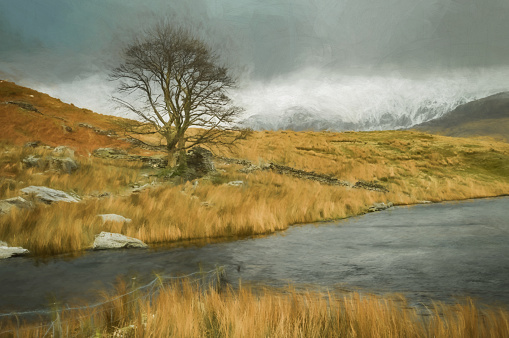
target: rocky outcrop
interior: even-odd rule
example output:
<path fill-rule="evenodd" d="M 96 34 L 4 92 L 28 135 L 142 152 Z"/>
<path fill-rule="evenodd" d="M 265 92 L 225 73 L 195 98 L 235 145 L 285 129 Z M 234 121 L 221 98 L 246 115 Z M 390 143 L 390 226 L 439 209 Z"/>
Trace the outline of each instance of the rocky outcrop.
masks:
<path fill-rule="evenodd" d="M 213 154 L 208 150 L 204 148 L 200 147 L 194 147 L 187 152 L 186 163 L 187 161 L 187 175 L 191 178 L 196 178 L 204 176 L 210 173 L 215 171 L 215 167 L 213 161 Z"/>
<path fill-rule="evenodd" d="M 74 172 L 79 169 L 79 165 L 75 160 L 70 157 L 51 157 L 53 156 L 45 157 L 41 157 L 30 155 L 22 160 L 23 165 L 27 168 L 35 167 L 44 170 L 49 170 L 47 169 L 56 170 L 70 174 Z"/>
<path fill-rule="evenodd" d="M 10 247 L 4 242 L 0 241 L 0 259 L 4 259 L 16 256 L 19 256 L 29 254 L 29 250 L 19 247 Z"/>
<path fill-rule="evenodd" d="M 98 215 L 102 220 L 104 222 L 113 222 L 128 223 L 132 222 L 132 220 L 123 216 L 116 214 L 102 214 Z"/>
<path fill-rule="evenodd" d="M 94 250 L 119 249 L 124 248 L 147 248 L 148 246 L 140 240 L 135 238 L 128 237 L 124 235 L 116 233 L 102 232 L 98 235 L 96 235 L 93 247 Z"/>
<path fill-rule="evenodd" d="M 20 101 L 8 101 L 5 103 L 16 105 L 25 110 L 35 112 L 40 114 L 43 115 L 34 105 L 28 102 Z"/>
<path fill-rule="evenodd" d="M 79 202 L 79 198 L 70 195 L 62 191 L 53 189 L 47 187 L 41 186 L 31 186 L 21 189 L 21 192 L 27 195 L 33 195 L 40 201 L 46 204 L 51 204 L 57 202 Z"/>
<path fill-rule="evenodd" d="M 34 207 L 34 205 L 32 202 L 28 201 L 21 197 L 16 197 L 14 198 L 7 199 L 3 200 L 0 200 L 0 214 L 5 214 L 7 213 L 14 207 L 22 209 L 28 209 Z"/>
<path fill-rule="evenodd" d="M 389 202 L 386 204 L 382 202 L 383 203 L 375 203 L 371 206 L 368 209 L 369 212 L 373 212 L 385 210 L 394 206 L 392 202 Z"/>

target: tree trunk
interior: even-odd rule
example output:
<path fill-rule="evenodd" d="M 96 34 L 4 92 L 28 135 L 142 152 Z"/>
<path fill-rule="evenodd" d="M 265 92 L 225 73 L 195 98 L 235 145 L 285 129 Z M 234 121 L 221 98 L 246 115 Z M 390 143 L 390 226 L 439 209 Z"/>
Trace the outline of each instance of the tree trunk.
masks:
<path fill-rule="evenodd" d="M 185 142 L 184 138 L 180 138 L 178 142 L 177 151 L 178 151 L 177 160 L 177 166 L 183 168 L 187 167 L 186 155 L 185 146 Z"/>
<path fill-rule="evenodd" d="M 167 157 L 168 161 L 167 166 L 168 169 L 178 166 L 178 149 L 175 147 L 167 147 Z"/>

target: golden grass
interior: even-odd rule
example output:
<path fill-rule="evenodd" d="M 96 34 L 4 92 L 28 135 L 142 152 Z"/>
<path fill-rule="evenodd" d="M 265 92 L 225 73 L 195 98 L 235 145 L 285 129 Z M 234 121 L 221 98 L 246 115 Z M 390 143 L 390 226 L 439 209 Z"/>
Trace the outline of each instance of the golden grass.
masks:
<path fill-rule="evenodd" d="M 354 182 L 358 180 L 375 181 L 387 187 L 391 192 L 383 193 L 345 187 L 324 185 L 267 171 L 258 171 L 248 174 L 238 172 L 241 166 L 216 162 L 220 171 L 217 175 L 201 179 L 195 189 L 190 182 L 180 186 L 166 183 L 128 197 L 128 185 L 139 182 L 145 183 L 155 179 L 141 176 L 142 170 L 136 164 L 84 157 L 80 157 L 81 168 L 72 175 L 24 168 L 20 165 L 20 159 L 27 155 L 29 150 L 3 145 L 4 155 L 0 161 L 0 198 L 17 196 L 21 188 L 28 185 L 43 185 L 66 191 L 73 191 L 83 196 L 106 192 L 114 194 L 109 198 L 86 198 L 79 204 L 62 203 L 49 206 L 39 206 L 32 211 L 14 210 L 9 214 L 0 217 L 0 239 L 10 244 L 25 247 L 38 256 L 83 250 L 91 246 L 95 235 L 103 231 L 118 232 L 151 243 L 162 243 L 185 240 L 257 235 L 282 230 L 293 224 L 343 218 L 363 213 L 374 202 L 391 202 L 401 205 L 416 203 L 425 200 L 434 201 L 453 200 L 509 194 L 509 145 L 488 140 L 458 139 L 413 132 L 388 131 L 367 133 L 330 133 L 256 132 L 225 155 L 247 158 L 258 164 L 270 161 L 327 174 Z M 116 213 L 132 219 L 131 223 L 101 223 L 97 214 Z M 234 180 L 244 180 L 244 187 L 234 187 L 222 184 Z M 45 156 L 44 150 L 36 150 L 41 156 Z"/>
<path fill-rule="evenodd" d="M 14 330 L 12 336 L 19 332 L 25 337 L 39 337 L 49 332 L 69 336 L 144 337 L 494 337 L 501 338 L 509 336 L 509 314 L 506 309 L 478 307 L 469 299 L 462 304 L 448 305 L 437 303 L 427 316 L 420 316 L 414 308 L 410 308 L 403 297 L 394 298 L 357 294 L 340 295 L 331 293 L 325 294 L 311 291 L 297 292 L 290 287 L 282 290 L 264 289 L 260 291 L 242 287 L 238 290 L 213 287 L 201 288 L 189 281 L 180 281 L 161 288 L 159 294 L 150 301 L 139 293 L 116 299 L 100 308 L 63 313 L 52 327 L 48 326 L 37 327 L 48 323 L 23 323 L 19 328 L 16 322 L 0 322 L 0 332 Z M 119 284 L 117 292 L 122 295 L 129 290 L 125 284 Z"/>
<path fill-rule="evenodd" d="M 81 196 L 106 192 L 118 194 L 124 192 L 129 185 L 141 180 L 140 173 L 140 164 L 126 161 L 114 161 L 85 156 L 75 158 L 80 167 L 74 174 L 65 174 L 50 170 L 44 171 L 37 168 L 26 168 L 21 161 L 31 155 L 43 158 L 52 155 L 51 150 L 42 148 L 25 148 L 4 144 L 0 144 L 0 185 L 0 199 L 18 196 L 21 188 L 31 185 L 42 186 L 47 186 L 55 189 L 74 192 Z"/>

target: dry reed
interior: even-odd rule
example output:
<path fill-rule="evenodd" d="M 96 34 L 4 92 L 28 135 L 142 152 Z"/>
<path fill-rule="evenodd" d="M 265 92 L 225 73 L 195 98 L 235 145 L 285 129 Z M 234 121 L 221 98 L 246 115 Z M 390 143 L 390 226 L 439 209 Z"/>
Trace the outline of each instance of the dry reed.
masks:
<path fill-rule="evenodd" d="M 448 305 L 438 302 L 427 316 L 419 315 L 415 309 L 407 306 L 404 298 L 383 297 L 356 293 L 344 295 L 330 293 L 326 294 L 311 291 L 299 292 L 290 287 L 282 290 L 265 289 L 258 290 L 242 287 L 238 290 L 211 286 L 204 289 L 191 281 L 178 281 L 161 288 L 155 297 L 146 298 L 146 294 L 134 293 L 122 298 L 110 297 L 113 301 L 100 307 L 72 313 L 65 312 L 54 318 L 51 326 L 46 322 L 18 324 L 14 322 L 0 322 L 0 332 L 10 331 L 12 337 L 20 333 L 25 337 L 39 337 L 48 332 L 70 336 L 148 337 L 383 337 L 509 337 L 509 314 L 506 309 L 478 307 L 470 299 L 461 304 Z M 129 289 L 125 283 L 119 283 L 117 293 L 126 293 Z"/>

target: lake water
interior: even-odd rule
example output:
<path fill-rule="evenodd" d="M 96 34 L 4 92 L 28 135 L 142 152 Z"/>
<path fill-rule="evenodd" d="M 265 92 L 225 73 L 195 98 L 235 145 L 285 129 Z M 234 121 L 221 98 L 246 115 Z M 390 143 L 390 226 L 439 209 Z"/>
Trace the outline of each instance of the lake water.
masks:
<path fill-rule="evenodd" d="M 351 290 L 381 293 L 403 292 L 414 305 L 431 299 L 449 301 L 457 297 L 469 296 L 489 304 L 509 306 L 509 197 L 392 208 L 388 210 L 339 221 L 291 227 L 288 231 L 265 237 L 189 247 L 90 252 L 77 258 L 55 258 L 43 261 L 25 257 L 19 257 L 0 261 L 0 312 L 46 308 L 53 297 L 65 304 L 76 298 L 94 301 L 98 299 L 97 290 L 111 288 L 118 275 L 135 276 L 140 283 L 152 280 L 155 272 L 170 275 L 192 273 L 201 268 L 206 271 L 218 266 L 225 266 L 228 280 L 235 286 L 238 281 L 280 286 L 292 283 L 313 288 Z"/>

